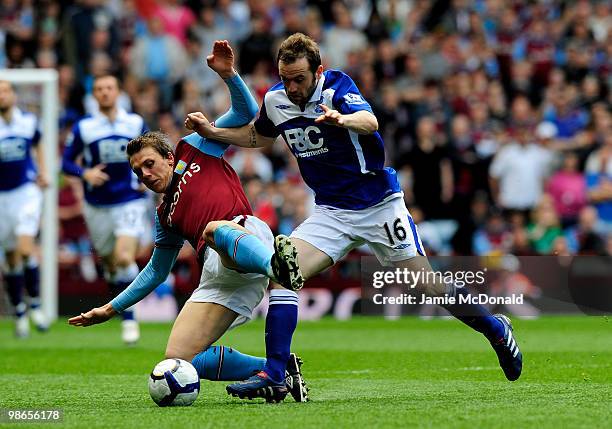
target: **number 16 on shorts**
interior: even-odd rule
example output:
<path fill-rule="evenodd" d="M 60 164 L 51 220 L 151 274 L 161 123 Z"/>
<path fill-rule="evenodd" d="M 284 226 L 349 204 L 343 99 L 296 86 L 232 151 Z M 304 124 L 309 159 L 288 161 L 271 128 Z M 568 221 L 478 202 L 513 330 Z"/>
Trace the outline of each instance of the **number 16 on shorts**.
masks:
<path fill-rule="evenodd" d="M 414 245 L 419 255 L 426 256 L 418 233 L 417 227 L 409 213 L 404 216 L 398 217 L 391 221 L 383 223 L 383 228 L 390 247 L 396 250 L 404 249 Z"/>

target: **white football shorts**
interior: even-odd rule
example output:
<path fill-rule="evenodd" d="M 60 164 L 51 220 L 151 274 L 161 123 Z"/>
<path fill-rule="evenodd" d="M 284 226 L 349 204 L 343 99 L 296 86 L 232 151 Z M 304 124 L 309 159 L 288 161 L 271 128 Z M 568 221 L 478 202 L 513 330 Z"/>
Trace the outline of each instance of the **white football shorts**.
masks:
<path fill-rule="evenodd" d="M 85 203 L 84 208 L 84 216 L 92 243 L 97 253 L 101 256 L 108 256 L 113 252 L 117 236 L 125 236 L 139 238 L 143 236 L 146 232 L 146 224 L 151 221 L 147 217 L 148 201 L 144 198 L 134 200 L 110 206 L 95 206 Z"/>
<path fill-rule="evenodd" d="M 42 206 L 42 192 L 38 186 L 34 183 L 28 182 L 14 189 L 7 191 L 0 191 L 0 207 L 3 212 L 0 224 L 0 247 L 6 250 L 11 251 L 16 248 L 17 240 L 17 236 L 25 236 L 36 237 L 39 231 Z"/>
<path fill-rule="evenodd" d="M 204 258 L 204 262 L 199 286 L 192 294 L 188 301 L 195 302 L 209 302 L 219 304 L 239 314 L 232 327 L 248 322 L 252 317 L 253 310 L 261 301 L 269 283 L 268 277 L 261 274 L 251 273 L 240 273 L 224 266 L 218 253 L 211 248 L 207 248 Z M 258 238 L 270 249 L 274 249 L 274 236 L 268 225 L 256 217 L 248 215 L 243 227 Z M 236 222 L 243 216 L 239 216 L 232 220 Z"/>
<path fill-rule="evenodd" d="M 313 214 L 297 227 L 290 237 L 300 239 L 307 242 L 327 254 L 335 263 L 353 249 L 366 243 L 383 266 L 392 266 L 394 262 L 410 259 L 418 254 L 425 256 L 422 243 L 418 234 L 418 230 L 403 200 L 403 194 L 398 193 L 391 196 L 374 206 L 360 210 L 349 210 L 333 208 L 325 206 L 316 206 Z"/>

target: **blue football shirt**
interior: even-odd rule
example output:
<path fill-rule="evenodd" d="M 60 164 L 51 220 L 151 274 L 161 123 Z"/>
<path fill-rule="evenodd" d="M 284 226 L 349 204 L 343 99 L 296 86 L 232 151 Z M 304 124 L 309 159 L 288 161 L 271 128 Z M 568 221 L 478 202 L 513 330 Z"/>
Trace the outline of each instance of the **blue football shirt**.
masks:
<path fill-rule="evenodd" d="M 36 168 L 31 155 L 32 148 L 38 145 L 40 138 L 40 133 L 38 127 L 38 121 L 35 115 L 28 112 L 24 112 L 17 108 L 13 108 L 11 112 L 11 119 L 7 122 L 0 116 L 0 191 L 6 191 L 14 189 L 26 183 L 34 181 L 37 175 Z"/>
<path fill-rule="evenodd" d="M 103 206 L 121 203 L 144 197 L 144 193 L 140 191 L 140 183 L 137 177 L 132 171 L 127 158 L 126 149 L 130 140 L 146 132 L 147 128 L 141 116 L 119 109 L 115 119 L 112 123 L 108 117 L 100 113 L 81 119 L 74 125 L 63 155 L 63 170 L 68 174 L 76 174 L 81 169 L 75 165 L 75 160 L 82 155 L 82 168 L 90 168 L 99 164 L 106 164 L 104 171 L 110 176 L 110 180 L 100 187 L 93 187 L 86 183 L 84 193 L 86 201 L 90 204 Z"/>
<path fill-rule="evenodd" d="M 358 210 L 373 206 L 380 202 L 388 196 L 401 191 L 395 170 L 384 166 L 385 156 L 383 140 L 378 132 L 367 135 L 361 135 L 348 129 L 321 123 L 315 123 L 315 119 L 324 112 L 319 105 L 323 104 L 343 114 L 349 114 L 364 110 L 372 112 L 371 107 L 363 97 L 350 77 L 342 72 L 335 70 L 327 70 L 322 75 L 312 96 L 303 110 L 288 99 L 282 82 L 272 87 L 265 95 L 259 118 L 255 122 L 256 131 L 263 136 L 274 137 L 281 135 L 296 158 L 302 175 L 306 183 L 315 193 L 315 204 L 343 209 Z"/>

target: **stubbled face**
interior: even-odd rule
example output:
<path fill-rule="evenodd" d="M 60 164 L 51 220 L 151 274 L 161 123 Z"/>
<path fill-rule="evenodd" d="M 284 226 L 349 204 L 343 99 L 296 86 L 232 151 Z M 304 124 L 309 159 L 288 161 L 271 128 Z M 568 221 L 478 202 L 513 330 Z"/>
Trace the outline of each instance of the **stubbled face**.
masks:
<path fill-rule="evenodd" d="M 4 112 L 12 108 L 15 103 L 15 94 L 9 82 L 4 81 L 0 81 L 0 112 Z"/>
<path fill-rule="evenodd" d="M 306 57 L 297 59 L 295 62 L 289 64 L 279 61 L 279 75 L 285 87 L 286 94 L 291 102 L 297 105 L 305 105 L 313 93 L 323 70 L 321 65 L 313 75 Z"/>
<path fill-rule="evenodd" d="M 117 79 L 111 76 L 106 76 L 108 77 L 99 78 L 95 80 L 93 88 L 93 95 L 99 105 L 100 109 L 110 109 L 114 106 L 120 93 Z"/>
<path fill-rule="evenodd" d="M 174 165 L 174 156 L 170 152 L 168 158 L 162 157 L 156 150 L 151 147 L 146 147 L 131 156 L 129 160 L 133 171 L 139 178 L 147 188 L 157 193 L 164 193 L 170 184 L 172 177 Z"/>

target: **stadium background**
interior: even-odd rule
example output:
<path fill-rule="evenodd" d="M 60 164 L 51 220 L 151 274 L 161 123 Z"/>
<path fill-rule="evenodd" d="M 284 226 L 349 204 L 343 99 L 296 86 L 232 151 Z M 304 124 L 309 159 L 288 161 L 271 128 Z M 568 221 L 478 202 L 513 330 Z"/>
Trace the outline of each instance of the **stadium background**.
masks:
<path fill-rule="evenodd" d="M 504 0 L 252 1 L 68 1 L 0 0 L 0 68 L 55 68 L 59 72 L 61 144 L 75 119 L 96 108 L 90 92 L 93 75 L 110 72 L 123 78 L 122 105 L 143 115 L 151 129 L 161 129 L 175 140 L 187 132 L 181 126 L 186 112 L 201 110 L 212 119 L 228 107 L 227 91 L 202 61 L 214 39 L 229 39 L 237 53 L 239 69 L 259 99 L 277 79 L 274 58 L 277 44 L 288 34 L 301 30 L 320 42 L 326 67 L 339 67 L 352 76 L 376 112 L 387 149 L 387 162 L 399 170 L 406 199 L 430 255 L 441 255 L 442 264 L 466 254 L 482 263 L 481 255 L 506 284 L 531 293 L 530 302 L 545 312 L 575 312 L 571 316 L 545 315 L 537 319 L 512 318 L 526 363 L 521 380 L 510 384 L 503 377 L 487 342 L 455 321 L 358 317 L 340 322 L 320 314 L 349 318 L 358 293 L 362 249 L 309 283 L 302 293 L 300 315 L 317 321 L 301 321 L 294 337 L 294 348 L 303 357 L 312 400 L 309 404 L 255 405 L 227 397 L 224 383 L 202 381 L 201 397 L 188 409 L 157 409 L 145 390 L 149 370 L 162 358 L 171 323 L 142 323 L 142 338 L 137 347 L 127 347 L 119 340 L 119 320 L 84 330 L 68 326 L 63 317 L 45 334 L 34 332 L 28 340 L 14 339 L 12 319 L 0 319 L 0 414 L 6 409 L 63 409 L 63 427 L 284 427 L 586 427 L 609 427 L 612 368 L 609 317 L 582 317 L 562 299 L 538 299 L 538 291 L 563 285 L 563 258 L 579 254 L 610 266 L 608 259 L 592 259 L 592 255 L 611 255 L 612 185 L 611 97 L 612 15 L 607 1 Z M 308 215 L 313 202 L 285 145 L 277 142 L 270 152 L 231 149 L 231 161 L 241 177 L 256 213 L 277 232 L 288 233 Z M 60 314 L 69 316 L 107 301 L 107 289 L 94 258 L 80 212 L 80 183 L 60 177 Z M 520 139 L 541 149 L 506 159 L 524 161 L 503 170 L 519 206 L 502 202 L 490 188 L 489 172 L 494 158 Z M 227 334 L 221 341 L 248 354 L 264 354 L 264 323 L 261 318 Z M 196 284 L 197 267 L 190 248 L 185 248 L 173 276 L 179 304 Z M 40 87 L 18 86 L 21 107 L 39 110 Z M 0 314 L 9 314 L 6 300 L 0 296 Z M 144 246 L 139 263 L 145 263 L 151 248 Z M 337 302 L 343 292 L 343 312 Z M 157 295 L 168 297 L 169 288 Z"/>
<path fill-rule="evenodd" d="M 279 43 L 287 35 L 302 30 L 320 43 L 325 67 L 342 69 L 353 78 L 376 112 L 387 151 L 387 163 L 399 171 L 406 199 L 429 255 L 612 255 L 612 92 L 612 14 L 609 2 L 579 1 L 337 1 L 117 1 L 85 0 L 77 2 L 12 0 L 0 4 L 0 66 L 7 68 L 57 68 L 59 75 L 61 145 L 75 120 L 97 108 L 91 94 L 92 77 L 108 72 L 120 76 L 123 83 L 122 106 L 143 116 L 151 129 L 162 129 L 175 141 L 187 132 L 181 125 L 187 112 L 200 110 L 213 119 L 228 107 L 227 91 L 203 61 L 215 39 L 228 39 L 235 48 L 238 67 L 258 100 L 277 79 L 274 54 Z M 302 181 L 295 161 L 283 143 L 265 151 L 230 148 L 227 157 L 240 175 L 256 215 L 268 223 L 275 233 L 289 234 L 312 210 L 312 195 Z M 60 180 L 60 314 L 71 314 L 100 302 L 107 290 L 92 253 L 81 213 L 80 184 L 64 176 Z M 305 293 L 302 304 L 321 304 L 312 317 L 333 311 L 331 301 L 344 288 L 359 287 L 359 250 L 329 272 L 310 282 L 310 288 L 330 289 L 333 293 Z M 174 272 L 174 288 L 180 303 L 197 283 L 197 266 L 191 249 L 185 248 Z M 39 110 L 37 87 L 18 87 L 20 104 L 28 110 Z M 151 250 L 150 236 L 144 238 L 139 261 L 145 263 Z"/>
<path fill-rule="evenodd" d="M 142 115 L 151 129 L 161 129 L 175 141 L 188 132 L 181 126 L 186 113 L 200 110 L 213 119 L 228 108 L 227 91 L 203 61 L 215 39 L 228 39 L 236 51 L 238 68 L 258 100 L 277 79 L 274 54 L 284 36 L 301 30 L 320 43 L 325 68 L 340 68 L 351 76 L 375 110 L 387 151 L 387 164 L 398 170 L 407 202 L 429 255 L 612 255 L 612 121 L 611 117 L 612 51 L 612 9 L 606 1 L 408 1 L 269 1 L 122 1 L 84 0 L 79 2 L 7 0 L 0 3 L 0 65 L 4 68 L 56 68 L 59 73 L 61 145 L 75 120 L 97 108 L 91 94 L 92 78 L 105 72 L 120 76 L 123 86 L 121 105 Z M 301 178 L 295 161 L 284 144 L 278 143 L 266 152 L 231 148 L 226 155 L 242 179 L 256 215 L 268 223 L 275 233 L 290 233 L 312 210 L 312 197 Z M 60 314 L 72 314 L 105 299 L 106 287 L 91 251 L 80 209 L 80 184 L 64 176 L 60 178 Z M 332 294 L 307 292 L 303 302 L 325 305 L 345 288 L 358 287 L 361 249 L 308 286 L 332 290 Z M 185 248 L 174 272 L 174 288 L 181 303 L 196 284 L 198 273 L 192 250 Z M 20 106 L 30 110 L 38 110 L 39 90 L 34 87 L 18 87 Z M 151 237 L 144 237 L 140 263 L 145 263 L 150 252 Z"/>

